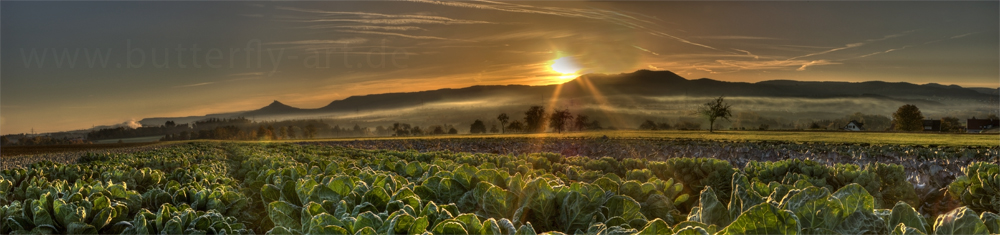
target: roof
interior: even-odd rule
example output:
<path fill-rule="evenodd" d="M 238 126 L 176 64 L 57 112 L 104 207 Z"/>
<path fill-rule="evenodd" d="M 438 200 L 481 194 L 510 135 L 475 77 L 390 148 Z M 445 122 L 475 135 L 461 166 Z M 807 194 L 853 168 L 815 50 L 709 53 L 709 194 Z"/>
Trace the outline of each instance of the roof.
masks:
<path fill-rule="evenodd" d="M 972 118 L 974 119 L 967 119 L 967 129 L 972 130 L 978 130 L 983 129 L 987 126 L 996 127 L 1000 126 L 1000 119 L 978 119 Z"/>

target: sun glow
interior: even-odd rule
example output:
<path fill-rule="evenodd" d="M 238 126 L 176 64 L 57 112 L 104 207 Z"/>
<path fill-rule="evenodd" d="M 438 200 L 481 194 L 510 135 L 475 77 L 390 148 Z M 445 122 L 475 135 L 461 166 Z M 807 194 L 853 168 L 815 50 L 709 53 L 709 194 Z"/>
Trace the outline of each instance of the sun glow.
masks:
<path fill-rule="evenodd" d="M 574 74 L 581 69 L 579 65 L 570 57 L 562 57 L 553 61 L 550 67 L 553 71 L 566 75 Z"/>

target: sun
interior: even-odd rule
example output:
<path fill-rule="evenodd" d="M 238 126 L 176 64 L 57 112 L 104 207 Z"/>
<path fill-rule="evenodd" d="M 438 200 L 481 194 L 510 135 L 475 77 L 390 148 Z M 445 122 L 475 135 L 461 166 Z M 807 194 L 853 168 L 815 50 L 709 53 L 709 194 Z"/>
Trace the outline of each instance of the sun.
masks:
<path fill-rule="evenodd" d="M 581 70 L 580 66 L 575 63 L 571 57 L 562 57 L 553 61 L 550 67 L 554 71 L 563 74 L 573 74 L 580 70 Z"/>

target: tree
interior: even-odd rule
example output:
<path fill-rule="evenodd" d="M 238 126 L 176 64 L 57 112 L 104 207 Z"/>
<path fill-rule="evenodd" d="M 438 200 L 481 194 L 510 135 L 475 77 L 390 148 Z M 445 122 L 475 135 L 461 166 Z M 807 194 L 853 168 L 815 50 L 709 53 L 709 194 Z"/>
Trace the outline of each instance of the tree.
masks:
<path fill-rule="evenodd" d="M 639 129 L 644 130 L 657 130 L 657 126 L 655 122 L 651 120 L 646 120 L 646 121 L 642 123 L 639 127 Z"/>
<path fill-rule="evenodd" d="M 278 131 L 279 133 L 278 137 L 281 139 L 286 139 L 289 137 L 288 134 L 288 128 L 284 126 L 281 126 Z"/>
<path fill-rule="evenodd" d="M 524 124 L 517 120 L 515 120 L 509 124 L 506 129 L 511 129 L 514 133 L 520 132 L 524 130 Z"/>
<path fill-rule="evenodd" d="M 287 135 L 289 139 L 295 139 L 296 137 L 295 127 L 293 126 L 289 126 L 287 129 L 288 132 Z"/>
<path fill-rule="evenodd" d="M 267 128 L 266 129 L 263 125 L 259 125 L 259 127 L 256 133 L 256 138 L 259 140 L 267 140 L 271 135 Z M 221 138 L 222 133 L 216 133 L 216 138 Z M 217 128 L 216 130 L 218 130 L 215 132 L 220 132 L 221 130 Z"/>
<path fill-rule="evenodd" d="M 395 136 L 404 136 L 409 135 L 411 131 L 410 130 L 411 128 L 409 124 L 406 124 L 394 123 L 392 129 L 394 133 L 395 131 Z"/>
<path fill-rule="evenodd" d="M 423 130 L 418 126 L 414 126 L 410 131 L 412 135 L 421 135 L 423 134 Z"/>
<path fill-rule="evenodd" d="M 544 130 L 544 123 L 545 112 L 543 106 L 531 106 L 528 111 L 525 112 L 525 127 L 524 131 L 529 132 L 539 132 Z"/>
<path fill-rule="evenodd" d="M 6 145 L 10 144 L 10 143 L 9 139 L 5 136 L 0 136 L 0 145 Z"/>
<path fill-rule="evenodd" d="M 941 127 L 940 127 L 942 132 L 963 132 L 964 128 L 959 121 L 959 119 L 955 117 L 945 117 L 941 118 Z"/>
<path fill-rule="evenodd" d="M 919 131 L 923 130 L 923 121 L 924 117 L 917 106 L 909 104 L 907 104 L 898 108 L 898 110 L 893 114 L 894 122 L 896 130 L 905 131 Z"/>
<path fill-rule="evenodd" d="M 449 129 L 448 134 L 458 134 L 458 131 L 453 127 Z"/>
<path fill-rule="evenodd" d="M 712 101 L 704 104 L 699 111 L 700 114 L 709 120 L 710 124 L 710 132 L 714 132 L 714 122 L 719 118 L 723 118 L 729 121 L 729 117 L 732 117 L 731 110 L 731 105 L 724 103 L 724 97 L 721 96 Z"/>
<path fill-rule="evenodd" d="M 315 137 L 317 130 L 317 128 L 312 124 L 308 124 L 305 129 L 304 131 L 304 135 L 308 138 L 311 139 Z"/>
<path fill-rule="evenodd" d="M 493 124 L 490 129 L 490 133 L 495 133 L 493 134 L 500 132 L 500 129 L 498 129 L 496 124 Z"/>
<path fill-rule="evenodd" d="M 559 111 L 556 111 L 550 116 L 549 121 L 551 127 L 559 133 L 565 129 L 567 124 L 568 124 L 572 121 L 573 117 L 568 110 L 563 110 Z"/>
<path fill-rule="evenodd" d="M 505 133 L 505 127 L 504 127 L 509 120 L 509 116 L 505 113 L 501 113 L 497 118 L 500 123 L 502 133 Z"/>
<path fill-rule="evenodd" d="M 470 133 L 475 134 L 486 133 L 487 130 L 486 129 L 485 125 L 482 121 L 477 119 L 477 121 L 476 119 L 472 125 L 471 123 L 470 132 Z"/>
<path fill-rule="evenodd" d="M 432 134 L 439 135 L 447 133 L 444 131 L 442 126 L 436 125 L 438 126 L 434 126 L 432 133 Z"/>
<path fill-rule="evenodd" d="M 270 139 L 273 140 L 277 140 L 277 134 L 274 129 L 272 125 L 268 125 L 267 130 L 270 135 Z"/>
<path fill-rule="evenodd" d="M 578 114 L 575 119 L 574 122 L 573 127 L 578 131 L 582 131 L 588 129 L 587 126 L 589 125 L 588 121 L 588 116 L 580 114 Z"/>

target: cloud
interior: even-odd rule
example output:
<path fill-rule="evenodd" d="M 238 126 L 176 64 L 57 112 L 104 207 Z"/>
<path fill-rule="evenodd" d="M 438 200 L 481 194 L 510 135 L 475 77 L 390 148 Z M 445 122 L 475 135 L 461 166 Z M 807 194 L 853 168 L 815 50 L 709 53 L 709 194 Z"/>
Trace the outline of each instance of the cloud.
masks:
<path fill-rule="evenodd" d="M 386 32 L 370 31 L 348 30 L 338 30 L 338 32 L 352 33 L 365 34 L 371 34 L 380 35 L 395 36 L 416 39 L 430 39 L 441 40 L 464 41 L 468 41 L 470 40 L 455 39 L 451 39 L 433 36 L 423 36 L 411 35 L 396 33 Z"/>
<path fill-rule="evenodd" d="M 888 53 L 890 52 L 902 50 L 907 48 L 919 46 L 919 45 L 906 45 L 902 47 L 889 49 L 884 51 L 880 51 L 852 58 L 850 59 L 854 59 L 863 58 L 875 55 Z M 971 35 L 979 33 L 977 32 L 972 32 L 974 33 L 969 33 L 953 36 L 949 38 L 928 41 L 920 45 L 924 45 L 931 44 L 947 40 L 954 39 L 962 38 Z"/>
<path fill-rule="evenodd" d="M 734 50 L 746 53 L 749 57 L 750 56 L 754 57 L 754 59 L 759 59 L 759 56 L 755 55 L 748 51 L 739 49 L 731 48 Z"/>
<path fill-rule="evenodd" d="M 451 2 L 427 0 L 410 0 L 416 2 L 441 5 L 447 6 L 500 11 L 519 13 L 549 15 L 572 18 L 581 18 L 597 20 L 619 25 L 627 28 L 644 30 L 652 35 L 670 38 L 682 43 L 697 46 L 714 50 L 719 50 L 710 46 L 694 42 L 666 33 L 649 28 L 658 25 L 650 21 L 640 19 L 620 12 L 598 9 L 586 9 L 555 7 L 546 7 L 488 1 L 480 1 L 487 4 L 482 4 L 462 2 Z"/>
<path fill-rule="evenodd" d="M 778 40 L 778 38 L 766 37 L 748 36 L 726 35 L 724 36 L 693 36 L 693 38 L 706 39 L 731 40 Z"/>
<path fill-rule="evenodd" d="M 313 29 L 336 29 L 338 28 L 343 29 L 366 30 L 377 30 L 400 31 L 404 31 L 419 30 L 428 31 L 420 27 L 414 26 L 385 26 L 363 25 L 312 25 L 310 26 L 305 26 L 300 28 Z"/>
<path fill-rule="evenodd" d="M 473 41 L 495 41 L 512 40 L 543 39 L 550 39 L 571 37 L 577 35 L 575 32 L 567 30 L 533 30 L 531 31 L 526 31 L 505 33 L 494 35 L 479 37 L 471 39 Z"/>
<path fill-rule="evenodd" d="M 193 87 L 207 85 L 216 83 L 214 82 L 202 82 L 204 83 L 199 83 L 186 85 L 176 86 L 173 88 L 182 88 Z"/>
<path fill-rule="evenodd" d="M 439 16 L 417 15 L 399 15 L 365 12 L 348 12 L 328 11 L 309 9 L 304 9 L 289 7 L 277 7 L 277 9 L 301 12 L 308 13 L 312 13 L 335 17 L 351 16 L 360 18 L 351 19 L 335 18 L 315 17 L 311 20 L 305 20 L 308 22 L 337 22 L 341 21 L 365 23 L 378 24 L 468 24 L 493 24 L 492 22 L 471 20 L 462 20 Z"/>
<path fill-rule="evenodd" d="M 302 40 L 298 41 L 278 42 L 270 42 L 264 44 L 273 45 L 306 45 L 329 44 L 358 44 L 363 43 L 368 41 L 368 39 L 356 37 L 354 38 L 349 38 L 334 40 Z"/>
<path fill-rule="evenodd" d="M 971 33 L 968 33 L 954 36 L 949 39 L 955 39 L 965 37 L 971 35 L 976 34 L 979 32 L 975 32 Z"/>
<path fill-rule="evenodd" d="M 748 61 L 726 60 L 717 60 L 716 62 L 720 65 L 719 69 L 753 70 L 776 70 L 789 69 L 797 67 L 796 71 L 804 71 L 808 66 L 828 65 L 839 64 L 841 63 L 824 60 L 781 60 L 759 61 Z"/>
<path fill-rule="evenodd" d="M 657 53 L 641 47 L 634 45 L 633 46 L 633 47 L 638 49 L 652 54 L 655 55 L 659 56 L 660 54 Z"/>
<path fill-rule="evenodd" d="M 265 74 L 262 72 L 249 72 L 247 73 L 239 73 L 226 75 L 229 76 L 261 76 Z"/>
<path fill-rule="evenodd" d="M 871 39 L 861 42 L 846 44 L 845 46 L 831 49 L 824 51 L 809 54 L 790 58 L 786 60 L 792 60 L 800 58 L 808 57 L 825 54 L 837 51 L 863 46 L 869 43 L 874 42 L 881 41 L 897 37 L 903 36 L 916 31 L 912 30 L 908 31 L 896 34 L 888 35 L 881 38 L 875 39 Z"/>
<path fill-rule="evenodd" d="M 816 61 L 812 61 L 808 63 L 802 64 L 802 66 L 795 70 L 798 71 L 804 71 L 808 66 L 817 65 L 830 64 L 830 62 L 825 60 L 818 60 Z"/>

